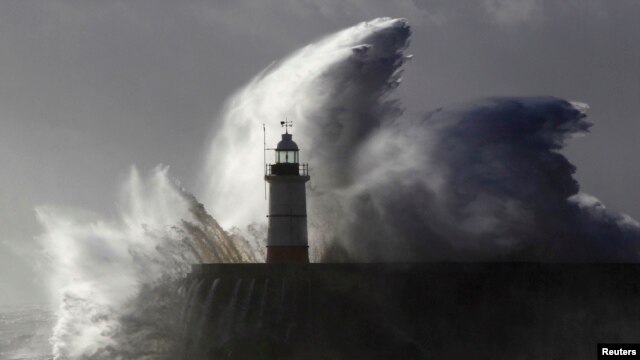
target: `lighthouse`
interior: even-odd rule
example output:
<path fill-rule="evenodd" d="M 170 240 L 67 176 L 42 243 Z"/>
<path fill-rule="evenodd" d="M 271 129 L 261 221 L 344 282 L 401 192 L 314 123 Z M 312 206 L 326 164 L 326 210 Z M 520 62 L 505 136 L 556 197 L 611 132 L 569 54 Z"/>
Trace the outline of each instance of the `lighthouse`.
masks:
<path fill-rule="evenodd" d="M 301 164 L 299 160 L 299 148 L 292 138 L 292 134 L 288 133 L 288 129 L 292 124 L 288 120 L 280 123 L 286 129 L 275 149 L 275 163 L 265 165 L 265 179 L 269 184 L 269 202 L 267 252 L 267 263 L 309 263 L 308 249 L 306 203 L 306 192 L 305 183 L 310 180 L 307 164 Z"/>

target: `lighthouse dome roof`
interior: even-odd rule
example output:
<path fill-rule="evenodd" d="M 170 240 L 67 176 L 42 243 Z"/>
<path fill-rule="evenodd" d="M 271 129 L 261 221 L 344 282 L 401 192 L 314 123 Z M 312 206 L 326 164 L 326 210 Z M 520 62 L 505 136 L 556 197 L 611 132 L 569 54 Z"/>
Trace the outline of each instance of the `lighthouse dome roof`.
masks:
<path fill-rule="evenodd" d="M 282 139 L 277 145 L 276 151 L 277 150 L 299 150 L 298 146 L 292 139 L 292 134 L 282 134 Z"/>

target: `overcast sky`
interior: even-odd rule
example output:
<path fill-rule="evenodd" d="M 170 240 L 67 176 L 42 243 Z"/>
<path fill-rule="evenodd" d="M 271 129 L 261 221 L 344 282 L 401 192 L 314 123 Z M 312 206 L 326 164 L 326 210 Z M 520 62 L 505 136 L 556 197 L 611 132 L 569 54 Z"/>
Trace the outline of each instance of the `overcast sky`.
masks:
<path fill-rule="evenodd" d="M 12 0 L 0 2 L 0 223 L 4 232 L 0 240 L 0 303 L 41 297 L 38 287 L 45 281 L 39 271 L 33 269 L 37 251 L 34 238 L 41 230 L 35 219 L 34 205 L 52 204 L 83 208 L 114 216 L 117 186 L 133 163 L 145 172 L 160 163 L 166 164 L 186 188 L 198 194 L 197 181 L 207 143 L 225 99 L 268 64 L 324 35 L 378 16 L 407 17 L 414 31 L 409 52 L 415 54 L 397 94 L 411 114 L 480 97 L 499 95 L 552 95 L 590 103 L 589 119 L 596 124 L 589 136 L 573 140 L 565 154 L 578 166 L 577 177 L 584 191 L 599 197 L 608 207 L 640 219 L 640 163 L 637 159 L 640 129 L 640 0 L 567 1 L 503 0 L 399 0 L 322 0 L 106 1 Z"/>

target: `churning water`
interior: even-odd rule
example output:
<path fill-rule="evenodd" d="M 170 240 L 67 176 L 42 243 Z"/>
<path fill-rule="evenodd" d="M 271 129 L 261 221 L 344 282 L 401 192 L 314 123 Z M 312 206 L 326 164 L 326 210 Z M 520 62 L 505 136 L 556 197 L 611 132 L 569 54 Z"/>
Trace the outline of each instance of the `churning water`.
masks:
<path fill-rule="evenodd" d="M 33 360 L 50 359 L 51 347 L 49 343 L 49 339 L 52 334 L 52 328 L 56 320 L 54 310 L 51 306 L 38 304 L 24 304 L 4 307 L 0 313 L 0 359 L 28 359 Z"/>

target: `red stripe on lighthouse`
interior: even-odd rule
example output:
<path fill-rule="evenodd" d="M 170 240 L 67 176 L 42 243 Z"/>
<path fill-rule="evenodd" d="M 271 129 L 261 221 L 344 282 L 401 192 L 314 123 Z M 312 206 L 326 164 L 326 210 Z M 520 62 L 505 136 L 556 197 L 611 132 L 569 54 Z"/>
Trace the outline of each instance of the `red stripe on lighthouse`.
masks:
<path fill-rule="evenodd" d="M 309 263 L 308 246 L 267 246 L 267 256 L 266 263 Z"/>

